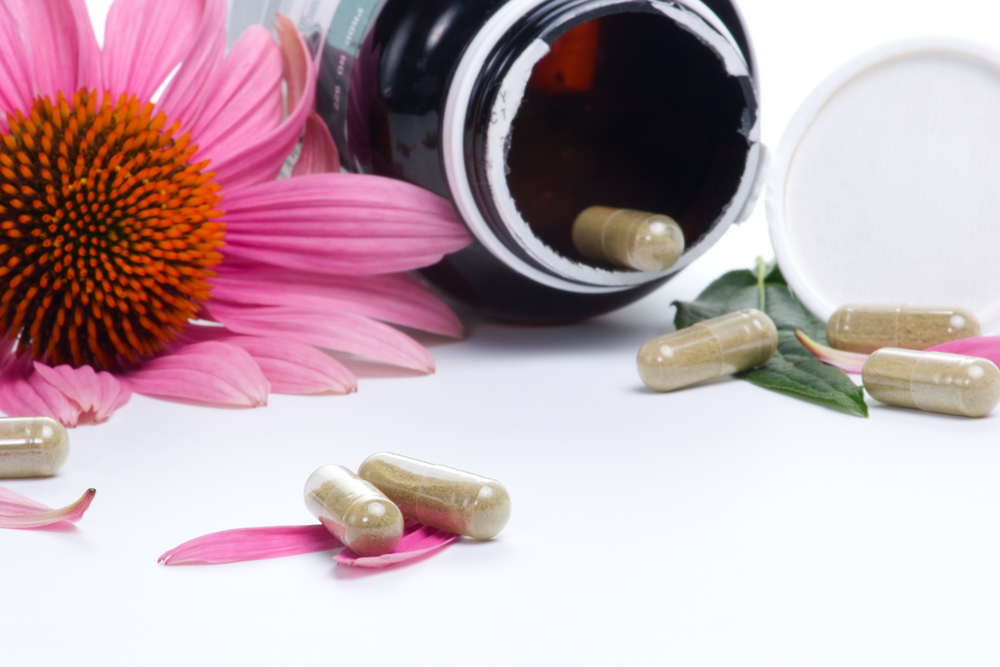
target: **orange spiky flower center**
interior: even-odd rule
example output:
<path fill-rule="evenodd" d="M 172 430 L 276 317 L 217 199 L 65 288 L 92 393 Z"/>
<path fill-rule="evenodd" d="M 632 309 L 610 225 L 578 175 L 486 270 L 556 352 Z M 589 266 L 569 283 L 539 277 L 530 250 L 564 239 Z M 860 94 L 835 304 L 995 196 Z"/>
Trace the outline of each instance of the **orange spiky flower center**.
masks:
<path fill-rule="evenodd" d="M 29 114 L 8 115 L 8 131 L 0 136 L 0 334 L 18 339 L 18 352 L 52 364 L 90 365 L 98 369 L 115 369 L 160 352 L 201 309 L 200 303 L 209 298 L 211 268 L 220 262 L 225 226 L 219 222 L 220 186 L 212 181 L 214 174 L 203 173 L 208 163 L 189 163 L 197 150 L 186 135 L 176 138 L 179 122 L 169 126 L 163 113 L 154 116 L 153 106 L 123 95 L 114 103 L 108 93 L 101 99 L 95 91 L 80 90 L 68 101 L 60 94 L 55 106 L 48 97 L 36 100 Z"/>

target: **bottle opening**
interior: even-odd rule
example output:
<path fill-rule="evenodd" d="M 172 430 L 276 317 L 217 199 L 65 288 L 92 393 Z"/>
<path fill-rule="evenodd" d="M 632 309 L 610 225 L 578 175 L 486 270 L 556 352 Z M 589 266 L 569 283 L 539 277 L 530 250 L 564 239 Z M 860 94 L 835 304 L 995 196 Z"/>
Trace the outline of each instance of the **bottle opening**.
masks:
<path fill-rule="evenodd" d="M 647 284 L 675 273 L 704 253 L 732 222 L 738 221 L 759 188 L 761 153 L 755 86 L 747 57 L 723 23 L 703 3 L 651 0 L 583 0 L 571 3 L 542 0 L 504 3 L 470 44 L 456 70 L 443 121 L 444 164 L 453 201 L 479 241 L 494 257 L 533 281 L 562 290 L 583 293 L 609 293 Z M 573 225 L 580 213 L 593 207 L 643 212 L 676 220 L 683 233 L 683 253 L 675 265 L 659 271 L 624 268 L 585 256 L 573 244 Z"/>
<path fill-rule="evenodd" d="M 708 233 L 732 201 L 742 181 L 750 146 L 746 135 L 747 97 L 741 80 L 727 72 L 724 61 L 697 36 L 660 13 L 621 13 L 601 17 L 574 27 L 553 42 L 548 53 L 534 65 L 507 139 L 506 183 L 518 213 L 540 242 L 568 260 L 612 271 L 611 267 L 584 257 L 572 242 L 572 225 L 578 214 L 592 206 L 633 209 L 670 216 L 680 224 L 687 247 L 694 246 Z"/>

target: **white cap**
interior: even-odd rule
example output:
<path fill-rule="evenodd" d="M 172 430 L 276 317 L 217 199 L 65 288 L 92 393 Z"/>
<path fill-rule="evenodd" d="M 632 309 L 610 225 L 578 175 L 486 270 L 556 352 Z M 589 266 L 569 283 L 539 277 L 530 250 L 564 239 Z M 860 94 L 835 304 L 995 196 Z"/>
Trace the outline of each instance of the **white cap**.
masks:
<path fill-rule="evenodd" d="M 862 55 L 833 73 L 808 97 L 787 128 L 776 155 L 768 183 L 767 214 L 777 259 L 794 293 L 813 313 L 826 320 L 839 306 L 851 303 L 904 303 L 915 306 L 956 306 L 974 311 L 987 331 L 1000 328 L 1000 55 L 974 43 L 945 38 L 925 37 L 892 43 Z"/>

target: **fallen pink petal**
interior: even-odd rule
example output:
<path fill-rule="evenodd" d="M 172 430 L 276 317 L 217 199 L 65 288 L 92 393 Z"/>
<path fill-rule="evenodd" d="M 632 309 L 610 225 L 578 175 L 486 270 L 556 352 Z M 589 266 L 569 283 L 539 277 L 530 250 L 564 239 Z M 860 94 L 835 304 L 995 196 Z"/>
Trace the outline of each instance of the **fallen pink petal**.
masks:
<path fill-rule="evenodd" d="M 1000 336 L 970 338 L 954 341 L 931 347 L 926 351 L 932 351 L 963 355 L 987 359 L 1000 367 Z"/>
<path fill-rule="evenodd" d="M 941 352 L 983 358 L 988 360 L 1000 366 L 1000 336 L 991 336 L 987 337 L 976 337 L 952 341 L 928 348 L 926 351 Z M 836 350 L 816 342 L 797 329 L 796 335 L 800 342 L 819 360 L 853 374 L 861 374 L 863 366 L 869 355 Z"/>
<path fill-rule="evenodd" d="M 360 557 L 347 547 L 335 557 L 337 564 L 368 568 L 383 568 L 403 562 L 424 556 L 449 544 L 459 538 L 457 534 L 424 525 L 412 520 L 406 520 L 403 537 L 393 552 L 378 557 Z"/>
<path fill-rule="evenodd" d="M 158 562 L 168 565 L 194 565 L 221 564 L 283 557 L 336 549 L 344 546 L 321 523 L 312 525 L 250 528 L 228 530 L 210 534 L 188 541 L 160 556 Z"/>
<path fill-rule="evenodd" d="M 803 346 L 813 354 L 817 359 L 851 374 L 861 374 L 863 366 L 869 355 L 837 350 L 817 342 L 813 340 L 800 330 L 795 331 L 796 336 Z"/>
<path fill-rule="evenodd" d="M 78 501 L 60 509 L 54 509 L 0 486 L 0 528 L 17 529 L 37 528 L 54 524 L 65 521 L 74 523 L 80 520 L 89 507 L 96 494 L 95 489 L 89 489 Z"/>
<path fill-rule="evenodd" d="M 4 212 L 0 241 L 0 410 L 11 416 L 49 415 L 67 426 L 106 420 L 135 393 L 170 400 L 248 409 L 266 405 L 270 393 L 341 394 L 357 391 L 357 378 L 326 351 L 354 354 L 430 374 L 436 368 L 430 353 L 397 325 L 460 339 L 462 325 L 444 302 L 405 272 L 429 266 L 473 241 L 448 200 L 405 182 L 376 176 L 339 173 L 340 160 L 329 132 L 314 112 L 318 63 L 291 21 L 279 15 L 273 33 L 253 25 L 226 51 L 227 0 L 114 0 L 108 15 L 103 46 L 99 46 L 84 3 L 79 0 L 34 0 L 0 6 L 0 209 Z M 276 180 L 298 143 L 303 144 L 290 179 Z"/>
<path fill-rule="evenodd" d="M 321 524 L 309 525 L 249 528 L 228 530 L 206 535 L 186 542 L 160 556 L 158 562 L 171 566 L 221 564 L 283 557 L 336 549 L 345 546 Z M 456 540 L 460 536 L 407 519 L 402 538 L 393 552 L 377 557 L 359 557 L 349 549 L 345 549 L 334 558 L 338 564 L 369 568 L 381 568 L 424 556 Z"/>

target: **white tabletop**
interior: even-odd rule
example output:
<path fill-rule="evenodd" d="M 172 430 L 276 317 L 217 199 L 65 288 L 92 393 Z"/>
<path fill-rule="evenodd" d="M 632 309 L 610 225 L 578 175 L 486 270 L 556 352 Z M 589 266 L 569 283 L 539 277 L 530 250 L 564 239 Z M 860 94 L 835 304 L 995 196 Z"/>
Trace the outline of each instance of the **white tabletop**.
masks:
<path fill-rule="evenodd" d="M 269 407 L 252 411 L 207 409 L 136 397 L 106 424 L 73 430 L 71 458 L 58 478 L 1 483 L 49 505 L 65 506 L 90 486 L 99 490 L 93 506 L 77 527 L 68 530 L 2 531 L 0 542 L 0 662 L 5 665 L 459 665 L 610 665 L 995 664 L 1000 658 L 1000 445 L 1000 415 L 971 421 L 875 405 L 866 421 L 730 379 L 665 396 L 645 391 L 635 372 L 634 357 L 644 340 L 672 329 L 672 299 L 691 299 L 715 277 L 770 253 L 762 207 L 694 266 L 653 296 L 620 312 L 570 327 L 515 327 L 471 319 L 466 342 L 430 341 L 438 373 L 423 378 L 359 363 L 360 393 L 347 397 L 272 397 Z M 300 491 L 313 469 L 332 462 L 355 468 L 367 455 L 388 450 L 498 478 L 512 493 L 514 508 L 508 528 L 492 543 L 463 540 L 422 561 L 374 573 L 335 565 L 329 553 L 219 566 L 168 568 L 155 563 L 160 553 L 193 537 L 227 528 L 310 523 Z M 866 48 L 896 37 L 936 31 L 1000 45 L 1000 9 L 984 0 L 860 0 L 836 3 L 795 0 L 743 0 L 742 5 L 761 59 L 766 142 L 774 146 L 797 104 L 829 71 Z M 87 0 L 97 15 L 110 3 Z"/>

